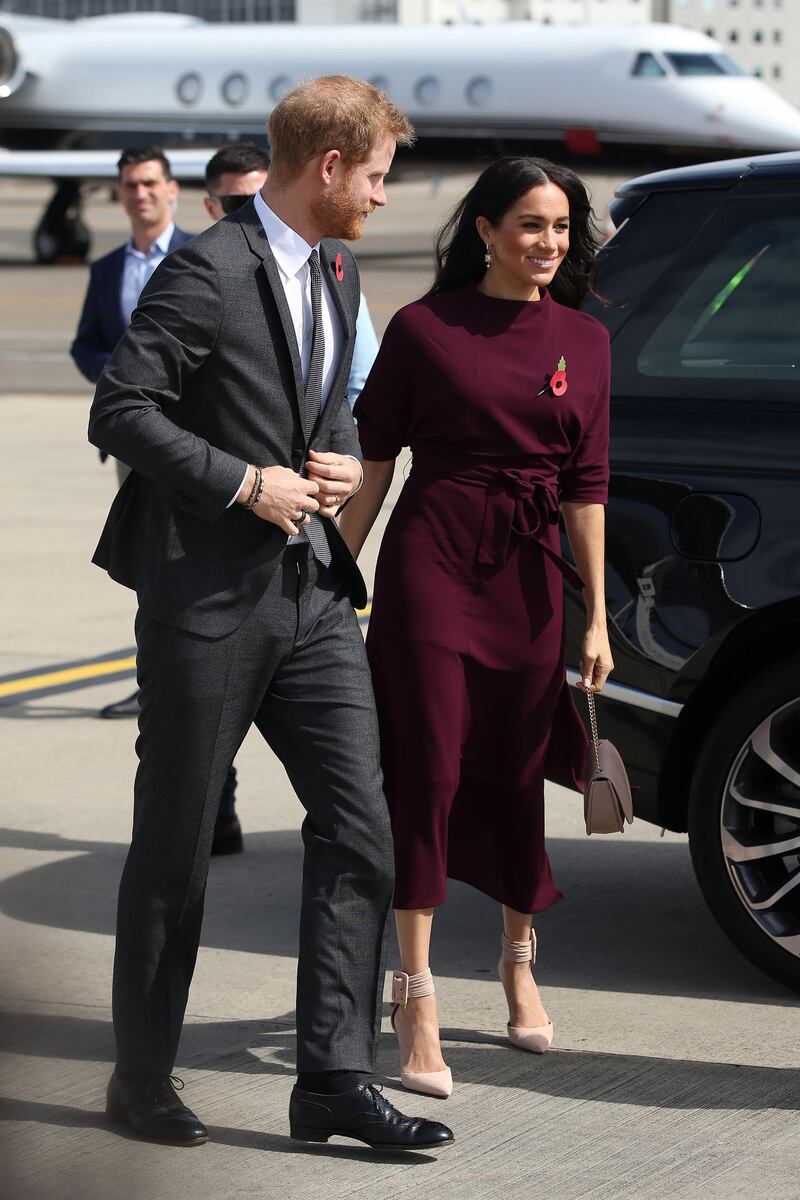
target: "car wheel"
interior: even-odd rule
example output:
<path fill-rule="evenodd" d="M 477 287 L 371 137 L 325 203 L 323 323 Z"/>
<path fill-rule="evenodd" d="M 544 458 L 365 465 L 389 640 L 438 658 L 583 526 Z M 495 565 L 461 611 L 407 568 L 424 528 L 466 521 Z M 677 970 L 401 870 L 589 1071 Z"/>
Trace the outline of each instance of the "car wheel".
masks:
<path fill-rule="evenodd" d="M 768 975 L 800 991 L 800 656 L 794 656 L 746 683 L 725 708 L 708 735 L 691 784 L 688 823 L 692 862 L 702 893 L 722 929 L 744 955 Z"/>

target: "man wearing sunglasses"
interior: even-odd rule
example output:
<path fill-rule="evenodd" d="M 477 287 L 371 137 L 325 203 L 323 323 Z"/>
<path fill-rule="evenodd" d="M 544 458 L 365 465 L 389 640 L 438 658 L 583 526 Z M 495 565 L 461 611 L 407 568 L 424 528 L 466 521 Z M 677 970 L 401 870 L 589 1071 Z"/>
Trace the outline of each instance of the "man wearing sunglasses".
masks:
<path fill-rule="evenodd" d="M 269 155 L 253 143 L 244 141 L 227 144 L 211 158 L 206 167 L 205 176 L 208 195 L 203 199 L 208 216 L 215 222 L 238 210 L 260 189 L 266 179 L 269 166 Z"/>

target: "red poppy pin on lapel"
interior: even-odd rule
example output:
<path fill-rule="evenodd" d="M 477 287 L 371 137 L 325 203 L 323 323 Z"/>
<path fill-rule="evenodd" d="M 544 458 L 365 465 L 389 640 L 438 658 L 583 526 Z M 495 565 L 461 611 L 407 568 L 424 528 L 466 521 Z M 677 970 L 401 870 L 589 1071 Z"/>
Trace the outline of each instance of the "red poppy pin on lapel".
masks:
<path fill-rule="evenodd" d="M 337 281 L 341 282 L 344 278 L 344 273 L 341 253 L 338 253 L 335 259 L 335 273 Z"/>
<path fill-rule="evenodd" d="M 556 372 L 552 375 L 549 385 L 554 396 L 560 396 L 567 392 L 568 384 L 566 374 L 566 363 L 565 358 L 561 356 L 558 363 Z"/>
<path fill-rule="evenodd" d="M 566 360 L 562 354 L 558 362 L 556 371 L 551 375 L 548 381 L 538 394 L 540 396 L 550 391 L 553 396 L 559 397 L 565 394 L 568 389 L 568 384 L 566 372 Z"/>

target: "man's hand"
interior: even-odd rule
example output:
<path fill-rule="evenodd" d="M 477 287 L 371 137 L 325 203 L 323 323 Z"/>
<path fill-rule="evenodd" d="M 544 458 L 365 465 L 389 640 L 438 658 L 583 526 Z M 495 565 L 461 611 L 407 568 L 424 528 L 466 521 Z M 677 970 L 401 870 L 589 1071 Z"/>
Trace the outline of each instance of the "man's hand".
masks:
<path fill-rule="evenodd" d="M 321 487 L 313 480 L 302 478 L 290 469 L 278 466 L 263 467 L 264 487 L 260 501 L 250 510 L 259 518 L 276 524 L 289 535 L 296 535 L 308 520 L 308 513 L 320 511 L 321 507 L 315 498 Z M 245 504 L 251 494 L 256 478 L 256 469 L 251 465 L 237 498 L 238 503 Z"/>
<path fill-rule="evenodd" d="M 306 467 L 309 480 L 315 481 L 318 486 L 317 498 L 319 502 L 319 512 L 321 516 L 334 518 L 340 507 L 359 488 L 362 478 L 361 464 L 354 458 L 333 453 L 316 452 L 312 450 L 309 454 Z"/>

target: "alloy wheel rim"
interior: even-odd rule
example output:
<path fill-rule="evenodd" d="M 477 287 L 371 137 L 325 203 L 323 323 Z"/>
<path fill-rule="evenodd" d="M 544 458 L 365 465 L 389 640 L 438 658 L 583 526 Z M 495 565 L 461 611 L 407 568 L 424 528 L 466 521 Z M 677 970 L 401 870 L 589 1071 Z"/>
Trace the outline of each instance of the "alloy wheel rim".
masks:
<path fill-rule="evenodd" d="M 800 959 L 800 697 L 777 708 L 754 729 L 736 756 L 725 783 L 720 814 L 720 835 L 727 871 L 738 899 L 762 933 L 785 951 Z"/>

